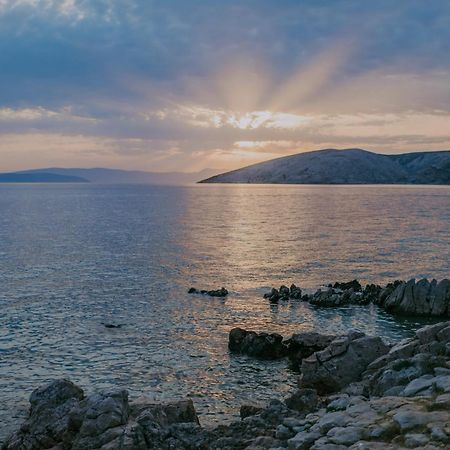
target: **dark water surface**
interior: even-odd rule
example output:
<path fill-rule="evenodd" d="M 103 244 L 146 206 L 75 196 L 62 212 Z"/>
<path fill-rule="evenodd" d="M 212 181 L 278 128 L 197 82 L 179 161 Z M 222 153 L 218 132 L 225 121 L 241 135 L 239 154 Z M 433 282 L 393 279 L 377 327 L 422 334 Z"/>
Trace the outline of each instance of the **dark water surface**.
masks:
<path fill-rule="evenodd" d="M 261 296 L 270 286 L 293 282 L 311 290 L 326 282 L 358 278 L 363 282 L 384 283 L 395 278 L 426 277 L 444 278 L 450 275 L 450 187 L 390 186 L 290 186 L 205 185 L 176 187 L 77 185 L 5 185 L 0 187 L 0 440 L 24 412 L 31 390 L 55 377 L 69 377 L 89 391 L 106 387 L 127 386 L 132 397 L 144 394 L 159 400 L 192 396 L 204 424 L 231 418 L 243 402 L 283 396 L 296 384 L 284 361 L 266 363 L 227 354 L 227 333 L 234 326 L 288 333 L 307 330 L 339 333 L 353 327 L 392 340 L 406 336 L 419 326 L 419 321 L 409 320 L 398 321 L 370 306 L 320 310 L 298 302 L 271 307 Z M 191 285 L 201 288 L 227 287 L 232 293 L 226 300 L 186 294 Z M 101 322 L 123 324 L 121 329 L 106 329 Z"/>

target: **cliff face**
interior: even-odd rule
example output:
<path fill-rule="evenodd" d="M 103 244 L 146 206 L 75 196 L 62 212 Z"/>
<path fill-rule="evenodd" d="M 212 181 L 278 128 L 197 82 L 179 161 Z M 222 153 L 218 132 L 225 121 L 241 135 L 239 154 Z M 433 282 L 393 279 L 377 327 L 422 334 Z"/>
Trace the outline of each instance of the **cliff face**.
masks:
<path fill-rule="evenodd" d="M 204 183 L 265 183 L 288 184 L 402 184 L 406 183 L 417 184 L 450 184 L 450 151 L 411 153 L 399 155 L 386 155 L 378 154 L 359 149 L 347 149 L 343 150 L 328 149 L 305 153 L 302 153 L 257 164 L 215 176 L 202 181 Z"/>

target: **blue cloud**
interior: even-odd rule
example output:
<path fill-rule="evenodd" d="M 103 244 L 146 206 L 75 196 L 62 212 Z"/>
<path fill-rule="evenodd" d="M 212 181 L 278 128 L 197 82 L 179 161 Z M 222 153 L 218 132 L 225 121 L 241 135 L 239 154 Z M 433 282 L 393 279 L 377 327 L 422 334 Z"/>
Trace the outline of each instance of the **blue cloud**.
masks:
<path fill-rule="evenodd" d="M 323 93 L 343 85 L 341 91 L 361 98 L 368 94 L 367 104 L 374 99 L 362 79 L 400 73 L 425 81 L 432 74 L 439 74 L 439 84 L 432 88 L 419 82 L 409 80 L 410 92 L 421 86 L 433 92 L 409 103 L 402 98 L 405 109 L 425 108 L 450 111 L 450 93 L 445 88 L 445 80 L 450 84 L 450 7 L 448 0 L 380 0 L 373 2 L 354 0 L 130 0 L 83 0 L 65 1 L 49 0 L 44 3 L 36 0 L 12 0 L 0 3 L 0 108 L 45 108 L 56 111 L 69 104 L 78 115 L 97 118 L 99 123 L 77 121 L 55 122 L 52 116 L 33 122 L 0 124 L 0 133 L 33 130 L 129 138 L 138 137 L 167 139 L 171 136 L 186 140 L 205 139 L 205 130 L 193 129 L 177 117 L 170 122 L 158 120 L 147 122 L 135 118 L 135 112 L 147 109 L 164 109 L 166 101 L 195 101 L 191 80 L 213 92 L 214 86 L 206 85 L 212 74 L 225 68 L 234 60 L 244 61 L 257 72 L 261 60 L 270 70 L 271 90 L 326 51 L 330 52 L 341 42 L 356 46 L 350 57 L 319 86 Z M 340 93 L 329 92 L 335 104 L 345 104 Z M 208 130 L 207 140 L 214 148 L 214 130 Z M 357 78 L 358 91 L 353 95 L 350 80 Z M 222 107 L 216 97 L 207 106 L 217 108 Z M 389 92 L 379 98 L 387 98 L 396 88 L 389 83 Z M 223 144 L 224 139 L 216 129 L 217 143 Z M 317 103 L 327 113 L 327 105 L 322 101 Z M 392 106 L 386 102 L 386 112 Z"/>

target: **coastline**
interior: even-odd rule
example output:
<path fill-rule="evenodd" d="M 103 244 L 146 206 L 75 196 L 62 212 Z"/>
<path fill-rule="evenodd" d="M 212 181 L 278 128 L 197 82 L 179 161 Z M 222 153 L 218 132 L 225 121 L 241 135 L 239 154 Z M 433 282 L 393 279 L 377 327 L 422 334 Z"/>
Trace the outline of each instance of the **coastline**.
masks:
<path fill-rule="evenodd" d="M 379 337 L 372 337 L 353 331 L 325 342 L 322 349 L 302 358 L 298 388 L 285 400 L 274 399 L 267 405 L 241 405 L 241 421 L 211 429 L 201 427 L 192 399 L 185 399 L 167 404 L 155 404 L 143 398 L 130 401 L 125 390 L 107 391 L 86 395 L 82 389 L 67 380 L 57 380 L 34 391 L 30 398 L 30 411 L 27 421 L 2 445 L 2 450 L 59 448 L 75 449 L 92 448 L 132 450 L 157 449 L 199 450 L 214 449 L 280 450 L 286 448 L 293 450 L 411 448 L 433 449 L 446 447 L 450 441 L 450 321 L 420 328 L 415 335 L 392 346 L 384 344 Z M 303 337 L 304 350 L 312 341 Z M 230 350 L 234 340 L 230 333 Z"/>

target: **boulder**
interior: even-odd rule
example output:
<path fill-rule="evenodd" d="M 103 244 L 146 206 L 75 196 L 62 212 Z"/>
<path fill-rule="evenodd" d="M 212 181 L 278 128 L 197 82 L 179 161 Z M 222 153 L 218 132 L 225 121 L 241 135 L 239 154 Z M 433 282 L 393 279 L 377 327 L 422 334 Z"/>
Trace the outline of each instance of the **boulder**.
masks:
<path fill-rule="evenodd" d="M 69 449 L 77 450 L 88 449 L 100 449 L 144 450 L 148 448 L 161 448 L 159 444 L 167 437 L 169 427 L 179 424 L 189 423 L 194 426 L 198 426 L 198 418 L 191 400 L 157 405 L 143 402 L 129 403 L 127 390 L 103 391 L 86 397 L 80 388 L 68 380 L 63 379 L 55 381 L 34 391 L 30 397 L 30 409 L 28 417 L 16 432 L 9 436 L 3 445 L 1 450 L 18 450 Z"/>
<path fill-rule="evenodd" d="M 292 368 L 295 370 L 299 370 L 302 360 L 310 356 L 316 352 L 324 349 L 334 340 L 336 336 L 317 333 L 318 332 L 300 332 L 302 333 L 293 334 L 291 338 L 285 341 L 285 345 L 287 348 L 287 352 L 291 362 Z"/>
<path fill-rule="evenodd" d="M 290 298 L 300 300 L 302 297 L 302 291 L 300 287 L 298 287 L 294 284 L 293 283 L 290 287 Z"/>
<path fill-rule="evenodd" d="M 270 292 L 264 294 L 264 298 L 268 299 L 272 303 L 276 303 L 280 300 L 284 300 L 295 299 L 300 300 L 302 297 L 302 292 L 301 288 L 293 284 L 289 287 L 283 285 L 277 290 L 276 288 L 272 288 Z"/>
<path fill-rule="evenodd" d="M 247 404 L 240 406 L 240 415 L 241 419 L 244 419 L 248 417 L 253 416 L 259 413 L 263 410 L 263 407 L 254 405 Z"/>
<path fill-rule="evenodd" d="M 268 359 L 274 359 L 286 356 L 287 350 L 283 342 L 283 336 L 275 333 L 257 333 L 253 331 L 249 331 L 239 328 L 233 328 L 229 334 L 229 342 L 228 346 L 230 351 L 237 353 L 245 354 L 249 356 Z"/>
<path fill-rule="evenodd" d="M 316 389 L 310 389 L 306 388 L 296 390 L 291 396 L 287 397 L 284 401 L 288 408 L 301 412 L 307 413 L 312 411 L 316 409 L 318 402 L 318 398 Z"/>
<path fill-rule="evenodd" d="M 319 393 L 327 393 L 336 392 L 349 384 L 360 380 L 362 374 L 366 369 L 369 364 L 389 351 L 389 347 L 378 337 L 370 337 L 358 332 L 351 332 L 346 336 L 337 338 L 331 342 L 329 346 L 323 350 L 315 353 L 311 356 L 303 360 L 301 366 L 301 377 L 300 382 L 302 387 L 309 387 L 316 388 Z"/>
<path fill-rule="evenodd" d="M 432 396 L 450 389 L 450 362 L 446 350 L 449 339 L 446 329 L 450 327 L 450 322 L 442 322 L 434 325 L 429 325 L 417 330 L 414 337 L 401 341 L 391 348 L 389 352 L 371 363 L 363 375 L 369 387 L 370 393 L 374 395 L 423 396 Z"/>
<path fill-rule="evenodd" d="M 281 296 L 278 290 L 274 288 L 272 288 L 270 292 L 265 294 L 264 293 L 264 298 L 268 299 L 271 303 L 276 303 L 280 300 Z"/>

